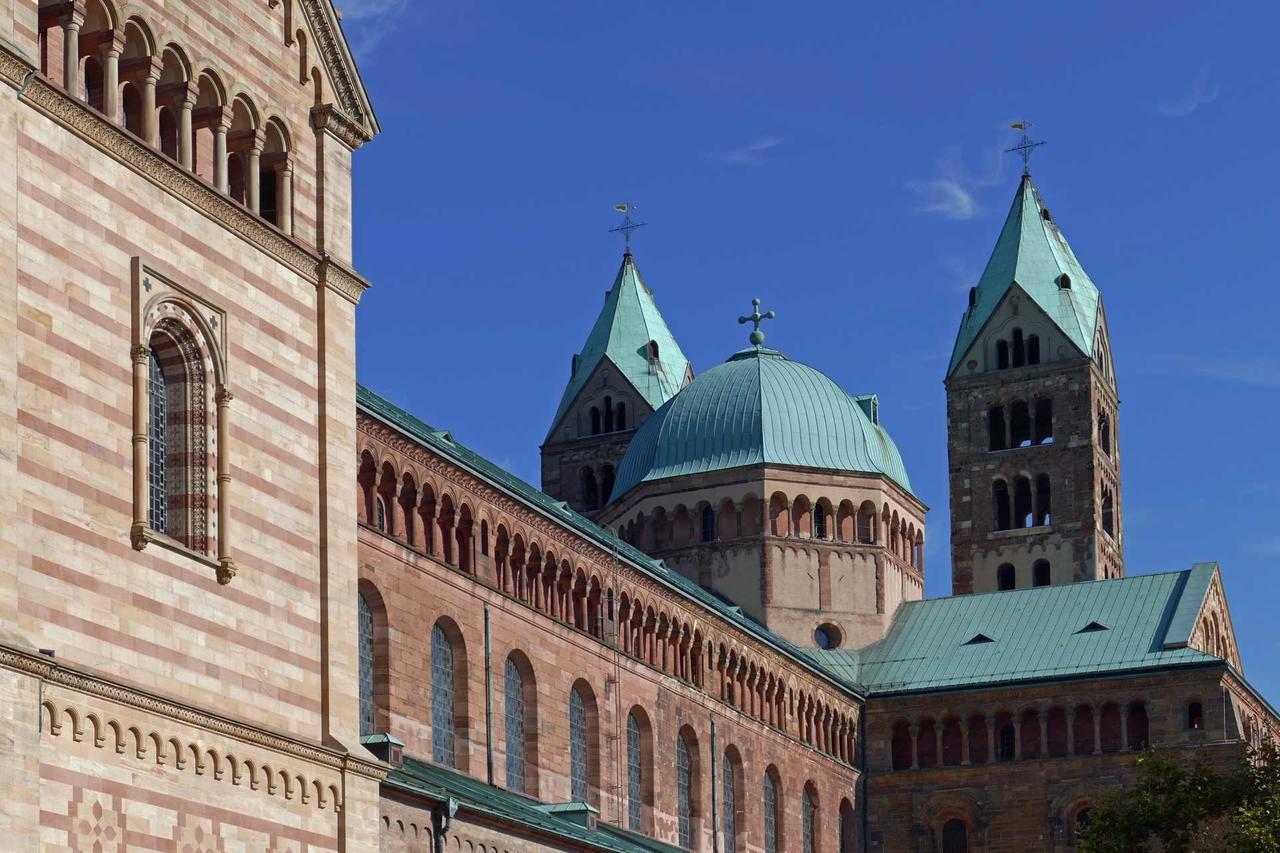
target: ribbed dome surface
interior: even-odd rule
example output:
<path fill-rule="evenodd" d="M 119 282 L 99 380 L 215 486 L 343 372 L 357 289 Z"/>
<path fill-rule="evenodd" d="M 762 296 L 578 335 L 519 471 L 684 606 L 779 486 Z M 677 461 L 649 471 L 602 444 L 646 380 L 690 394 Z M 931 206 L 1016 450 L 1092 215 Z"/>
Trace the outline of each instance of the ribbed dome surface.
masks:
<path fill-rule="evenodd" d="M 742 351 L 700 376 L 660 408 L 638 430 L 617 473 L 613 501 L 643 482 L 759 464 L 774 464 L 886 475 L 910 492 L 910 485 L 899 452 L 888 435 L 851 396 L 818 370 L 790 360 L 777 351 L 757 348 Z"/>

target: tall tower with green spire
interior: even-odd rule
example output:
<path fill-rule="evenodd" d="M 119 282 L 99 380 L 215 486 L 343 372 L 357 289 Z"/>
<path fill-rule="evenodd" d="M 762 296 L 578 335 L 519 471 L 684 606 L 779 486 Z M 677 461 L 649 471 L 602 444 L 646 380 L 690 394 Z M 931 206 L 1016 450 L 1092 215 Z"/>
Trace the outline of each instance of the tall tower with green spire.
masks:
<path fill-rule="evenodd" d="M 591 517 L 609 500 L 617 468 L 637 427 L 694 378 L 692 369 L 658 309 L 653 293 L 644 283 L 629 247 L 601 310 L 581 351 L 572 358 L 570 377 L 541 450 L 543 491 Z"/>
<path fill-rule="evenodd" d="M 1123 544 L 1118 431 L 1118 396 L 1110 342 L 1100 292 L 1078 261 L 1030 177 L 1024 173 L 993 253 L 976 287 L 971 289 L 946 375 L 951 510 L 953 593 L 964 594 L 1123 576 Z"/>

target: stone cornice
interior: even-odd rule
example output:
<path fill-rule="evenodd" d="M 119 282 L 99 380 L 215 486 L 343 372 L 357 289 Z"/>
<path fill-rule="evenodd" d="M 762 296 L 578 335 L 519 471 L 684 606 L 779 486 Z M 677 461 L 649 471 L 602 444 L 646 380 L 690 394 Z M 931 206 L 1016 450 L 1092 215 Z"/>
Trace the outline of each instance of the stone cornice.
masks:
<path fill-rule="evenodd" d="M 353 120 L 332 104 L 312 107 L 310 117 L 313 130 L 326 130 L 349 148 L 356 149 L 372 138 L 367 129 Z"/>
<path fill-rule="evenodd" d="M 371 286 L 369 282 L 350 268 L 330 256 L 326 255 L 321 261 L 318 268 L 320 283 L 325 287 L 337 293 L 354 304 L 358 304 L 363 293 Z"/>
<path fill-rule="evenodd" d="M 182 702 L 165 698 L 125 684 L 106 676 L 62 664 L 52 658 L 0 641 L 0 666 L 38 678 L 47 683 L 151 713 L 315 764 L 381 781 L 392 768 L 376 760 L 361 758 L 346 752 L 308 743 L 243 722 L 211 713 Z"/>
<path fill-rule="evenodd" d="M 357 69 L 348 49 L 330 0 L 300 0 L 300 4 L 314 37 L 314 47 L 329 74 L 331 88 L 342 111 L 353 125 L 360 128 L 361 142 L 370 140 L 379 130 Z"/>

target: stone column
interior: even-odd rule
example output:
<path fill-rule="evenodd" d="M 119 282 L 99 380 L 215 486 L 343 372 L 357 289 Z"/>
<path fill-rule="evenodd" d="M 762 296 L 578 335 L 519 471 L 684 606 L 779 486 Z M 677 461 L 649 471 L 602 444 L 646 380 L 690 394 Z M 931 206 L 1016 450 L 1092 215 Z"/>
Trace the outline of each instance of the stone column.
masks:
<path fill-rule="evenodd" d="M 1010 723 L 1013 728 L 1014 756 L 1014 760 L 1021 760 L 1023 756 L 1022 753 L 1022 721 L 1016 716 L 1011 716 Z"/>
<path fill-rule="evenodd" d="M 292 177 L 293 173 L 291 161 L 286 158 L 276 171 L 277 187 L 278 227 L 284 233 L 291 236 L 293 227 L 292 220 Z"/>
<path fill-rule="evenodd" d="M 260 160 L 262 152 L 262 145 L 260 142 L 246 149 L 246 204 L 251 211 L 256 214 L 260 214 Z"/>
<path fill-rule="evenodd" d="M 113 30 L 105 33 L 101 47 L 101 56 L 104 68 L 103 110 L 108 119 L 114 123 L 121 124 L 120 97 L 119 60 L 124 47 L 125 37 L 123 31 Z"/>
<path fill-rule="evenodd" d="M 147 452 L 149 439 L 148 428 L 148 390 L 150 347 L 139 345 L 132 350 L 134 379 L 133 412 L 134 431 L 132 437 L 133 463 L 133 491 L 134 513 L 131 536 L 134 548 L 141 548 L 145 543 L 145 530 L 149 523 L 148 507 L 149 502 L 147 472 L 148 468 Z"/>
<path fill-rule="evenodd" d="M 962 747 L 961 766 L 967 766 L 971 764 L 970 747 L 970 731 L 969 720 L 963 718 L 960 722 L 960 727 L 962 739 Z"/>
<path fill-rule="evenodd" d="M 196 92 L 188 85 L 188 90 L 180 105 L 179 138 L 178 150 L 180 166 L 190 171 L 193 167 L 193 111 L 196 101 Z"/>
<path fill-rule="evenodd" d="M 151 65 L 142 81 L 141 89 L 142 131 L 143 139 L 151 146 L 158 148 L 160 143 L 159 138 L 158 111 L 156 101 L 156 89 L 162 69 L 160 61 L 151 58 Z"/>
<path fill-rule="evenodd" d="M 1101 716 L 1101 706 L 1096 704 L 1092 706 L 1093 726 L 1093 755 L 1101 754 L 1100 728 Z"/>
<path fill-rule="evenodd" d="M 994 716 L 986 714 L 985 719 L 987 730 L 987 759 L 988 763 L 993 763 L 998 760 L 998 752 L 995 740 L 995 727 Z"/>
<path fill-rule="evenodd" d="M 1079 704 L 1072 705 L 1072 712 L 1069 719 L 1068 746 L 1068 754 L 1073 756 L 1077 754 L 1080 745 L 1077 741 L 1077 726 L 1079 714 Z"/>
<path fill-rule="evenodd" d="M 918 724 L 913 723 L 909 725 L 909 731 L 911 751 L 911 756 L 910 769 L 919 769 L 918 757 L 918 740 L 920 729 Z"/>
<path fill-rule="evenodd" d="M 220 387 L 215 396 L 218 449 L 217 456 L 217 513 L 218 519 L 217 556 L 219 564 L 217 571 L 217 579 L 220 584 L 227 584 L 236 575 L 236 567 L 230 550 L 230 511 L 229 434 L 228 426 L 229 406 L 234 397 L 225 387 Z"/>
<path fill-rule="evenodd" d="M 1130 705 L 1126 703 L 1121 708 L 1121 751 L 1128 751 L 1129 747 L 1128 731 L 1129 725 Z"/>
<path fill-rule="evenodd" d="M 1040 744 L 1039 757 L 1042 758 L 1048 757 L 1049 753 L 1048 736 L 1048 717 L 1051 710 L 1042 708 L 1039 712 L 1040 736 Z"/>
<path fill-rule="evenodd" d="M 85 18 L 85 8 L 82 1 L 70 3 L 60 20 L 63 33 L 64 48 L 63 65 L 63 85 L 68 94 L 80 99 L 84 94 L 80 91 L 79 69 L 80 51 L 79 40 L 80 30 Z"/>
<path fill-rule="evenodd" d="M 228 123 L 220 122 L 212 126 L 214 137 L 214 146 L 213 183 L 216 189 L 223 194 L 227 194 L 229 189 L 228 170 L 227 135 Z M 402 509 L 396 509 L 397 515 L 402 515 Z M 399 508 L 399 501 L 395 502 Z M 401 516 L 401 525 L 403 520 Z"/>

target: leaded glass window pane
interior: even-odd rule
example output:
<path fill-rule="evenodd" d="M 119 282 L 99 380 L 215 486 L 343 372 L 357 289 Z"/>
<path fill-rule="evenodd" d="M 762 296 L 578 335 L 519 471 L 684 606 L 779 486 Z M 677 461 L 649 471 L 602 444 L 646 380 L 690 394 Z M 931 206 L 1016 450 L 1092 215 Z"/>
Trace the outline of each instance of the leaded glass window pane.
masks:
<path fill-rule="evenodd" d="M 628 828 L 638 832 L 643 831 L 642 818 L 643 777 L 641 733 L 638 722 L 634 713 L 627 716 L 627 768 Z"/>
<path fill-rule="evenodd" d="M 778 848 L 777 839 L 777 823 L 776 819 L 778 808 L 778 792 L 776 783 L 773 777 L 766 772 L 764 779 L 764 841 L 765 853 L 777 853 Z"/>
<path fill-rule="evenodd" d="M 814 825 L 815 809 L 810 791 L 806 788 L 803 793 L 802 810 L 803 853 L 814 853 L 815 849 L 814 840 Z"/>
<path fill-rule="evenodd" d="M 433 761 L 450 767 L 454 766 L 455 759 L 454 736 L 454 668 L 453 649 L 443 629 L 438 625 L 433 628 L 431 640 L 432 675 L 432 743 Z"/>
<path fill-rule="evenodd" d="M 728 754 L 724 755 L 722 764 L 723 812 L 723 827 L 724 849 L 727 853 L 736 850 L 736 817 L 737 807 L 734 770 L 732 762 Z"/>
<path fill-rule="evenodd" d="M 165 378 L 159 357 L 153 348 L 149 358 L 148 392 L 149 404 L 148 446 L 149 464 L 149 525 L 156 532 L 168 533 L 167 430 L 168 402 Z"/>
<path fill-rule="evenodd" d="M 692 840 L 690 805 L 691 793 L 691 771 L 689 749 L 686 739 L 682 736 L 677 738 L 677 765 L 679 844 L 684 847 L 690 847 Z"/>
<path fill-rule="evenodd" d="M 588 754 L 586 715 L 585 703 L 577 687 L 571 690 L 570 702 L 571 800 L 575 802 L 586 802 L 588 785 Z"/>
<path fill-rule="evenodd" d="M 372 734 L 374 729 L 374 623 L 372 611 L 363 595 L 358 595 L 359 682 L 360 688 L 360 734 Z"/>
<path fill-rule="evenodd" d="M 506 737 L 506 784 L 509 791 L 524 792 L 525 758 L 525 711 L 523 691 L 524 687 L 523 679 L 518 667 L 513 659 L 508 657 L 505 667 L 504 684 Z"/>

